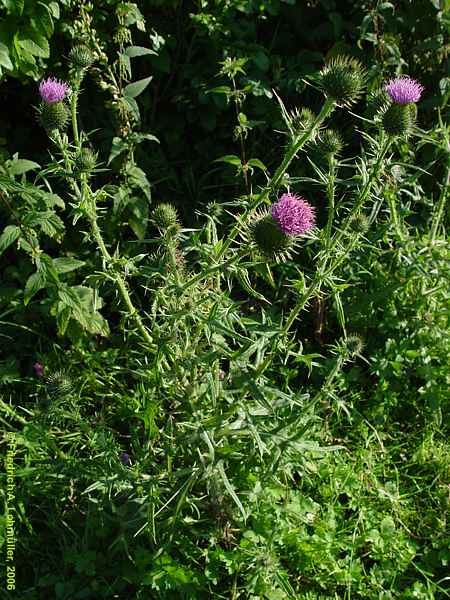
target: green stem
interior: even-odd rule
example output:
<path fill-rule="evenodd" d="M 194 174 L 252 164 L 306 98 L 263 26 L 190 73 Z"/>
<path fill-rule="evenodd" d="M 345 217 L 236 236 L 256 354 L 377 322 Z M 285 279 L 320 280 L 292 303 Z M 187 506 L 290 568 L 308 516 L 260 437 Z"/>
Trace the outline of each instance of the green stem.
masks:
<path fill-rule="evenodd" d="M 390 213 L 394 229 L 399 239 L 403 239 L 403 232 L 401 226 L 396 204 L 396 199 L 394 191 L 388 189 L 385 195 L 387 199 Z"/>
<path fill-rule="evenodd" d="M 328 209 L 328 216 L 327 223 L 325 231 L 325 243 L 327 247 L 330 241 L 331 235 L 331 230 L 334 218 L 335 210 L 335 170 L 336 164 L 334 156 L 331 156 L 329 163 L 329 175 L 327 187 Z"/>
<path fill-rule="evenodd" d="M 142 337 L 147 344 L 152 345 L 153 341 L 138 312 L 133 304 L 127 288 L 126 282 L 120 273 L 115 273 L 114 280 L 122 300 L 127 310 L 129 317 L 134 320 L 139 331 Z M 101 231 L 98 225 L 95 201 L 90 193 L 91 205 L 86 215 L 90 223 L 93 236 L 99 248 L 105 262 L 110 265 L 114 262 L 107 249 L 102 236 Z M 89 194 L 89 188 L 84 181 L 83 191 Z"/>
<path fill-rule="evenodd" d="M 450 184 L 450 147 L 449 150 L 449 157 L 447 163 L 447 170 L 446 181 L 443 183 L 436 211 L 433 217 L 431 228 L 430 239 L 432 243 L 434 242 L 438 232 L 439 227 L 443 218 L 447 197 L 448 192 Z"/>

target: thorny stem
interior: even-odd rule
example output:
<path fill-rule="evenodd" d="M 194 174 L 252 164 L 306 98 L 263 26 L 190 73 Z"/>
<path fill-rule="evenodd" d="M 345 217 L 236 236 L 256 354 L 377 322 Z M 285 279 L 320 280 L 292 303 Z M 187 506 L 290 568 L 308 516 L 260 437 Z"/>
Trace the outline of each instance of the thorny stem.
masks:
<path fill-rule="evenodd" d="M 327 247 L 330 241 L 332 224 L 334 219 L 335 209 L 335 194 L 336 164 L 335 157 L 331 155 L 329 163 L 329 174 L 327 187 L 328 209 L 328 216 L 327 223 L 325 231 L 325 240 Z"/>
<path fill-rule="evenodd" d="M 396 203 L 396 198 L 393 190 L 387 190 L 385 196 L 387 199 L 389 207 L 389 210 L 394 228 L 395 231 L 399 239 L 403 239 L 403 232 L 401 226 Z"/>
<path fill-rule="evenodd" d="M 86 182 L 83 180 L 83 196 L 85 193 L 90 201 L 89 205 L 89 209 L 84 212 L 90 224 L 93 236 L 99 248 L 105 263 L 113 267 L 114 261 L 106 247 L 97 220 L 97 210 L 95 200 Z M 133 304 L 127 288 L 125 280 L 120 273 L 115 272 L 113 278 L 122 300 L 126 307 L 129 317 L 134 320 L 139 331 L 143 339 L 147 344 L 152 345 L 153 340 L 143 322 L 139 313 Z"/>
<path fill-rule="evenodd" d="M 450 184 L 450 139 L 446 131 L 446 138 L 447 164 L 447 168 L 446 179 L 442 187 L 437 207 L 437 209 L 434 214 L 431 227 L 430 239 L 431 243 L 434 243 L 440 225 L 442 220 L 446 203 L 447 196 Z"/>

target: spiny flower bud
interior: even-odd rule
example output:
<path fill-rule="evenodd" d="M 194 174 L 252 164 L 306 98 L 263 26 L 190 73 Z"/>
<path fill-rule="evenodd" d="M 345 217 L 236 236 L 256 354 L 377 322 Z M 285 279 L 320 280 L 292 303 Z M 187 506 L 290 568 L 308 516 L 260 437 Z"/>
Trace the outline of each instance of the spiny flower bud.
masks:
<path fill-rule="evenodd" d="M 297 108 L 292 111 L 290 115 L 291 121 L 291 127 L 293 132 L 298 135 L 303 133 L 308 130 L 313 126 L 316 116 L 312 111 L 307 108 L 303 108 L 300 110 Z"/>
<path fill-rule="evenodd" d="M 384 89 L 380 89 L 369 94 L 367 105 L 367 114 L 368 118 L 372 119 L 381 115 L 388 109 L 391 102 L 388 95 Z"/>
<path fill-rule="evenodd" d="M 369 220 L 367 216 L 363 213 L 357 213 L 350 218 L 349 223 L 349 228 L 351 232 L 365 234 L 369 230 L 370 226 Z"/>
<path fill-rule="evenodd" d="M 42 102 L 38 110 L 38 119 L 41 125 L 49 132 L 56 130 L 63 131 L 67 125 L 69 118 L 69 112 L 67 107 L 63 101 L 52 103 Z"/>
<path fill-rule="evenodd" d="M 338 56 L 331 59 L 325 66 L 320 73 L 320 77 L 319 84 L 324 94 L 333 100 L 339 105 L 343 107 L 349 106 L 355 102 L 360 97 L 365 85 L 366 75 L 365 69 L 357 59 L 347 56 Z"/>
<path fill-rule="evenodd" d="M 293 238 L 285 234 L 273 218 L 271 214 L 267 213 L 259 216 L 250 226 L 250 235 L 262 256 L 272 259 L 277 258 L 283 260 L 289 256 L 289 251 L 294 247 Z"/>
<path fill-rule="evenodd" d="M 69 395 L 72 392 L 73 388 L 72 382 L 69 376 L 62 371 L 58 371 L 48 377 L 46 381 L 46 388 L 49 395 L 55 398 L 62 398 Z"/>
<path fill-rule="evenodd" d="M 69 54 L 69 60 L 71 64 L 74 68 L 83 69 L 87 69 L 94 61 L 94 57 L 91 51 L 87 46 L 83 45 L 77 45 L 72 48 Z"/>
<path fill-rule="evenodd" d="M 392 104 L 384 113 L 382 119 L 382 125 L 385 132 L 389 135 L 394 137 L 397 136 L 404 136 L 409 134 L 415 122 L 416 109 L 414 104 Z"/>
<path fill-rule="evenodd" d="M 98 155 L 93 151 L 89 148 L 82 148 L 75 160 L 75 168 L 76 172 L 81 173 L 89 173 L 95 168 L 97 161 Z"/>
<path fill-rule="evenodd" d="M 316 148 L 318 152 L 326 156 L 334 155 L 333 156 L 340 154 L 343 148 L 343 141 L 341 135 L 336 131 L 332 129 L 326 129 L 319 134 L 319 138 L 316 142 Z"/>
<path fill-rule="evenodd" d="M 177 212 L 174 206 L 168 203 L 161 203 L 154 209 L 152 217 L 153 221 L 160 230 L 164 231 L 178 224 L 178 217 Z"/>
<path fill-rule="evenodd" d="M 364 342 L 362 338 L 356 334 L 351 334 L 344 340 L 345 348 L 348 354 L 352 358 L 357 355 L 360 355 L 364 348 Z"/>

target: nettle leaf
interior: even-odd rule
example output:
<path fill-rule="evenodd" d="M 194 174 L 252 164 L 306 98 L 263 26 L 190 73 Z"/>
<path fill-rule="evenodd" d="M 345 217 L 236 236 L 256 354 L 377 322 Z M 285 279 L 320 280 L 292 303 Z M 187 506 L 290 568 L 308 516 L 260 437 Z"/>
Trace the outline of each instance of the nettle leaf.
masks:
<path fill-rule="evenodd" d="M 86 263 L 77 259 L 70 257 L 61 257 L 53 259 L 53 265 L 55 269 L 58 274 L 67 273 L 75 270 L 85 265 Z"/>
<path fill-rule="evenodd" d="M 21 231 L 19 227 L 14 225 L 7 225 L 0 236 L 0 255 L 12 244 L 20 237 Z"/>
<path fill-rule="evenodd" d="M 136 82 L 131 83 L 126 86 L 123 91 L 124 98 L 135 98 L 141 94 L 149 84 L 154 77 L 150 76 L 140 80 Z"/>
<path fill-rule="evenodd" d="M 123 100 L 123 101 L 126 107 L 136 121 L 140 121 L 140 113 L 138 105 L 135 99 L 130 97 L 125 97 L 124 95 Z"/>
<path fill-rule="evenodd" d="M 158 55 L 156 54 L 158 53 L 153 50 L 144 47 L 138 46 L 131 46 L 125 49 L 125 54 L 130 58 L 147 55 Z"/>
<path fill-rule="evenodd" d="M 144 239 L 146 234 L 149 214 L 149 208 L 148 201 L 141 197 L 132 197 L 130 200 L 130 211 L 131 213 L 128 219 L 129 224 L 138 239 Z"/>
<path fill-rule="evenodd" d="M 40 35 L 35 32 L 26 30 L 20 35 L 19 42 L 20 47 L 28 53 L 32 55 L 44 58 L 48 58 L 50 53 L 49 48 L 49 43 L 46 37 Z M 21 39 L 23 35 L 23 39 Z"/>
<path fill-rule="evenodd" d="M 46 286 L 46 278 L 44 273 L 40 269 L 29 277 L 26 283 L 24 293 L 24 305 L 26 306 L 35 294 Z"/>
<path fill-rule="evenodd" d="M 44 233 L 50 237 L 55 238 L 59 237 L 65 230 L 64 224 L 60 217 L 52 211 L 44 211 L 40 212 L 32 212 L 24 217 L 24 223 L 31 227 L 39 226 Z"/>
<path fill-rule="evenodd" d="M 108 165 L 118 156 L 124 152 L 128 149 L 128 145 L 122 138 L 118 137 L 113 137 L 110 153 L 108 160 Z"/>
<path fill-rule="evenodd" d="M 6 161 L 5 165 L 8 172 L 11 176 L 21 175 L 31 170 L 40 168 L 39 164 L 33 161 L 25 159 L 14 159 Z"/>
<path fill-rule="evenodd" d="M 126 171 L 129 181 L 130 185 L 137 187 L 142 190 L 145 195 L 150 202 L 151 199 L 150 183 L 148 180 L 146 175 L 143 170 L 135 166 L 131 166 Z"/>

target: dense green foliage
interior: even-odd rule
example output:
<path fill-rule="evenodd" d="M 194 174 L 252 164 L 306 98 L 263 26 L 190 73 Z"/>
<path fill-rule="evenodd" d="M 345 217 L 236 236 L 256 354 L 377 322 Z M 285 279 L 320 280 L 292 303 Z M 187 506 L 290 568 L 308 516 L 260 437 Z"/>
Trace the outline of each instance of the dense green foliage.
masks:
<path fill-rule="evenodd" d="M 1 471 L 1 598 L 26 600 L 228 598 L 268 599 L 438 599 L 450 597 L 449 481 L 449 249 L 446 234 L 450 161 L 448 29 L 449 0 L 382 2 L 267 0 L 152 0 L 135 4 L 116 0 L 0 1 L 0 87 L 4 109 L 0 124 L 0 420 L 5 433 L 0 446 L 6 453 L 11 432 L 17 444 L 14 459 L 15 498 L 8 500 L 6 470 Z M 284 235 L 269 209 L 287 190 L 305 196 L 315 208 L 316 226 L 298 238 Z M 399 108 L 381 90 L 385 81 L 404 72 L 420 81 L 425 89 L 420 102 Z M 50 74 L 70 83 L 70 96 L 58 103 L 39 102 L 38 81 Z M 15 512 L 15 591 L 6 581 L 8 507 Z"/>

